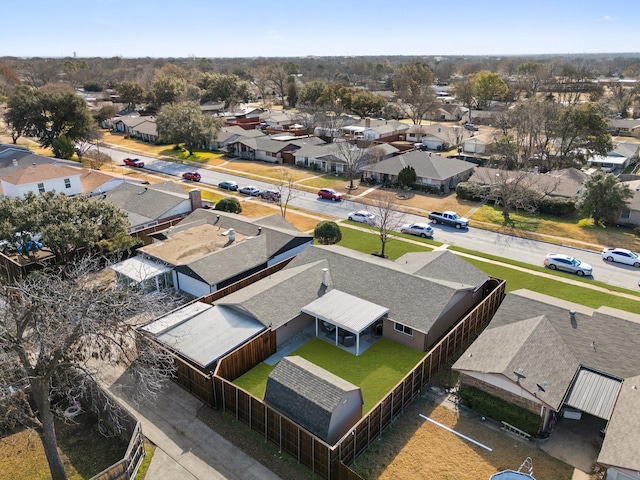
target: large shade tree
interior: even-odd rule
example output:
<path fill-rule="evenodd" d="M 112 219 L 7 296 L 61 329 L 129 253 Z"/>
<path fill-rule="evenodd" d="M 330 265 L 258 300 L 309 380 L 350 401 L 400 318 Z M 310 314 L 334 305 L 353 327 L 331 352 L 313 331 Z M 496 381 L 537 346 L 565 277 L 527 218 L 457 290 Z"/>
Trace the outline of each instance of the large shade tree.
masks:
<path fill-rule="evenodd" d="M 103 251 L 119 251 L 129 248 L 134 244 L 134 240 L 128 235 L 129 221 L 125 213 L 112 204 L 103 201 L 82 196 L 71 197 L 53 192 L 46 192 L 40 195 L 30 193 L 23 197 L 5 197 L 0 200 L 0 239 L 22 245 L 31 240 L 32 235 L 41 234 L 42 243 L 55 254 L 58 262 L 65 263 L 77 252 L 84 249 L 91 250 L 97 248 Z"/>
<path fill-rule="evenodd" d="M 170 104 L 164 106 L 157 117 L 156 123 L 159 136 L 165 141 L 178 144 L 183 143 L 191 156 L 196 148 L 201 148 L 205 145 L 209 144 L 216 139 L 221 127 L 220 120 L 212 116 L 203 114 L 197 102 L 184 102 L 180 103 Z"/>
<path fill-rule="evenodd" d="M 433 107 L 435 103 L 435 96 L 433 91 L 434 75 L 430 67 L 426 64 L 417 62 L 399 66 L 393 73 L 393 86 L 398 99 L 398 105 L 414 124 L 418 124 Z"/>
<path fill-rule="evenodd" d="M 140 336 L 136 331 L 133 319 L 150 319 L 176 306 L 167 293 L 149 296 L 138 290 L 119 290 L 108 286 L 89 275 L 95 268 L 95 262 L 81 261 L 63 269 L 37 271 L 16 283 L 0 283 L 0 386 L 10 394 L 0 397 L 0 421 L 5 428 L 20 424 L 36 430 L 41 438 L 52 478 L 58 480 L 67 478 L 57 447 L 58 439 L 54 419 L 64 415 L 68 406 L 85 407 L 98 401 L 99 390 L 93 387 L 101 381 L 102 374 L 112 368 L 126 368 L 134 378 L 135 396 L 152 400 L 174 369 L 171 357 L 154 343 Z"/>

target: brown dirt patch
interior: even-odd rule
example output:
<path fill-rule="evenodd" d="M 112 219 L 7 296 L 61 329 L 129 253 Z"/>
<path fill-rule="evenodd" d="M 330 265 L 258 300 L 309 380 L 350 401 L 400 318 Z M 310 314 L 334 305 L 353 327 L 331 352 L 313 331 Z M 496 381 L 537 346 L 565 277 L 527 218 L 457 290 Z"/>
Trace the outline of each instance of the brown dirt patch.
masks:
<path fill-rule="evenodd" d="M 473 480 L 486 479 L 494 473 L 507 469 L 517 469 L 526 457 L 532 457 L 535 477 L 540 479 L 571 480 L 573 468 L 537 449 L 535 444 L 520 441 L 488 427 L 485 423 L 420 398 L 416 400 L 383 436 L 366 452 L 355 461 L 355 469 L 367 479 L 402 479 L 407 478 Z M 492 453 L 475 445 L 420 417 L 420 413 L 493 449 Z"/>

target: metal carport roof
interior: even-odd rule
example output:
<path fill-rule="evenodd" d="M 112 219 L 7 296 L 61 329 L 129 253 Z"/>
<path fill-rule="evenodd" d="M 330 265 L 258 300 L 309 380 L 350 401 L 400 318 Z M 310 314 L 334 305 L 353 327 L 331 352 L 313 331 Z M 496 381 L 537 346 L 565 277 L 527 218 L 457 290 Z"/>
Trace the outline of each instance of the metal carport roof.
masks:
<path fill-rule="evenodd" d="M 601 374 L 585 368 L 581 368 L 578 373 L 575 379 L 565 402 L 565 405 L 606 420 L 610 419 L 614 407 L 619 393 L 622 386 L 622 381 L 613 377 Z"/>

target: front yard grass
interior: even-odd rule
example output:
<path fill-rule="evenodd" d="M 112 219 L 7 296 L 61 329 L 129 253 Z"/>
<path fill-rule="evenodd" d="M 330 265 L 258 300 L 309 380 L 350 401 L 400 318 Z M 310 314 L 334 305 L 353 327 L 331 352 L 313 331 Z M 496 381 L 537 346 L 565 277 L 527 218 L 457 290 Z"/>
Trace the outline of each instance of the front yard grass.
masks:
<path fill-rule="evenodd" d="M 364 400 L 363 414 L 367 414 L 426 354 L 401 345 L 382 337 L 358 357 L 319 338 L 314 338 L 290 354 L 300 356 L 334 374 L 360 387 Z M 250 392 L 255 396 L 262 399 L 264 395 L 268 376 L 273 368 L 262 363 L 237 379 L 233 383 Z"/>
<path fill-rule="evenodd" d="M 375 232 L 369 233 L 344 226 L 340 228 L 342 236 L 341 241 L 337 244 L 366 254 L 372 254 L 381 250 L 381 242 L 379 237 Z M 394 260 L 409 252 L 431 251 L 432 249 L 425 239 L 420 243 L 425 243 L 424 247 L 409 242 L 399 241 L 394 238 L 387 242 L 385 249 L 385 256 L 391 260 Z M 405 237 L 401 233 L 397 237 Z"/>
<path fill-rule="evenodd" d="M 568 244 L 572 240 L 593 244 L 594 247 L 601 246 L 615 246 L 636 250 L 640 249 L 640 237 L 634 234 L 632 230 L 625 228 L 595 226 L 591 220 L 566 219 L 559 217 L 521 212 L 510 212 L 510 222 L 505 222 L 500 208 L 484 204 L 471 215 L 471 219 L 484 223 L 483 228 L 507 234 L 523 235 L 519 232 L 526 232 L 559 237 Z"/>

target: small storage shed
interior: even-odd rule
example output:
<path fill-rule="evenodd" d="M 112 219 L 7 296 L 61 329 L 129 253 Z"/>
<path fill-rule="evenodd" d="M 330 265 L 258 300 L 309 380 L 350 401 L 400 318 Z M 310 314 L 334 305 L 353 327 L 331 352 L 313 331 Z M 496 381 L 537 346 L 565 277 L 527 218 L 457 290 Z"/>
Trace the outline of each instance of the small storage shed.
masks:
<path fill-rule="evenodd" d="M 333 445 L 349 431 L 362 417 L 363 399 L 360 388 L 299 356 L 290 356 L 282 359 L 268 377 L 265 395 L 265 402 L 301 426 L 331 445 Z"/>

